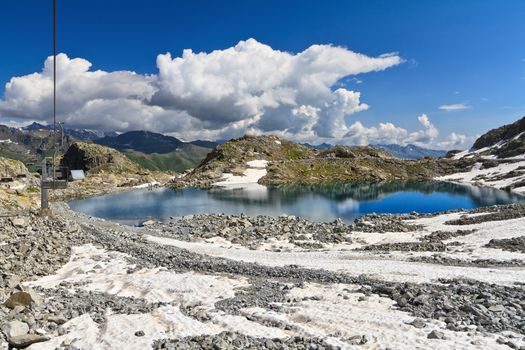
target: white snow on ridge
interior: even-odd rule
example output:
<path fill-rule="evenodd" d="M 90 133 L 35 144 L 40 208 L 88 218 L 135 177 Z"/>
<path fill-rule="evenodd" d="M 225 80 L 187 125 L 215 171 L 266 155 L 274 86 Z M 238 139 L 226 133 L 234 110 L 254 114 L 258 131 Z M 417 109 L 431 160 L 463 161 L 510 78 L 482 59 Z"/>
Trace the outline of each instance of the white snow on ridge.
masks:
<path fill-rule="evenodd" d="M 496 188 L 501 189 L 509 187 L 512 185 L 525 181 L 525 154 L 515 156 L 506 158 L 498 158 L 495 154 L 482 155 L 482 153 L 496 150 L 513 141 L 525 135 L 525 131 L 508 140 L 502 140 L 494 145 L 475 150 L 459 152 L 452 157 L 456 159 L 479 157 L 480 160 L 494 160 L 499 162 L 496 166 L 482 169 L 482 162 L 477 162 L 470 171 L 448 175 L 436 178 L 436 180 L 446 181 L 460 183 L 468 183 L 476 185 Z M 525 194 L 525 186 L 519 186 L 512 189 L 513 192 Z M 511 174 L 511 176 L 506 176 L 511 172 L 515 172 L 518 174 Z"/>
<path fill-rule="evenodd" d="M 495 150 L 500 148 L 509 142 L 516 140 L 525 135 L 525 132 L 521 132 L 512 138 L 507 140 L 502 140 L 493 145 L 485 147 L 475 150 L 467 150 L 460 152 L 456 154 L 452 157 L 454 159 L 469 158 L 491 150 Z M 520 159 L 525 158 L 525 154 L 519 156 L 506 158 L 497 158 L 495 155 L 485 156 L 481 158 L 485 159 Z"/>
<path fill-rule="evenodd" d="M 145 183 L 138 185 L 132 187 L 135 189 L 142 189 L 151 187 L 155 186 L 160 185 L 160 182 L 154 181 L 146 183 Z"/>
<path fill-rule="evenodd" d="M 250 167 L 245 170 L 243 175 L 236 175 L 229 173 L 223 173 L 223 180 L 215 183 L 214 186 L 227 187 L 243 187 L 243 185 L 252 185 L 263 186 L 257 184 L 259 180 L 267 174 L 266 165 L 267 167 L 268 161 L 266 160 L 253 160 L 246 163 Z"/>
<path fill-rule="evenodd" d="M 525 170 L 522 175 L 506 178 L 499 178 L 521 167 L 525 167 L 525 160 L 516 162 L 499 164 L 495 167 L 482 169 L 482 163 L 477 162 L 469 172 L 458 173 L 437 177 L 436 180 L 455 182 L 464 183 L 468 183 L 501 189 L 520 181 L 525 180 Z M 519 188 L 514 188 L 512 191 L 525 194 L 525 191 Z"/>
<path fill-rule="evenodd" d="M 247 164 L 249 167 L 256 168 L 266 168 L 268 161 L 266 160 L 251 160 L 253 161 L 248 161 Z"/>

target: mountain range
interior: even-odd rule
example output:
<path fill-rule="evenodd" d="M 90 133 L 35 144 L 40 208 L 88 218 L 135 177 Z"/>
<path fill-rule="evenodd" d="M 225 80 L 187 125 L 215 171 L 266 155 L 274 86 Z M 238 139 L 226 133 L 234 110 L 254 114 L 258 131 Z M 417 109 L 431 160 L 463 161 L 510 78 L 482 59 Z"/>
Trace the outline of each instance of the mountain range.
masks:
<path fill-rule="evenodd" d="M 395 144 L 377 144 L 370 147 L 372 147 L 381 149 L 399 158 L 412 159 L 418 159 L 426 157 L 434 158 L 438 158 L 443 157 L 447 154 L 447 151 L 424 148 L 416 145 L 410 144 L 403 146 Z"/>
<path fill-rule="evenodd" d="M 447 153 L 447 151 L 424 148 L 416 145 L 410 144 L 403 146 L 395 144 L 376 144 L 374 145 L 370 145 L 370 147 L 378 148 L 387 152 L 398 158 L 411 159 L 418 159 L 426 157 L 435 158 L 439 158 L 445 156 Z M 302 145 L 312 148 L 320 150 L 324 150 L 329 149 L 335 146 L 331 144 L 325 143 L 314 145 L 307 143 L 303 143 Z"/>
<path fill-rule="evenodd" d="M 64 133 L 78 140 L 86 141 L 90 140 L 94 140 L 102 137 L 109 136 L 115 136 L 118 134 L 113 131 L 108 132 L 96 130 L 67 128 L 64 128 Z M 35 122 L 31 124 L 21 128 L 22 131 L 30 132 L 42 130 L 51 131 L 54 129 L 53 125 L 46 125 Z M 60 131 L 60 127 L 56 130 Z"/>
<path fill-rule="evenodd" d="M 51 133 L 49 130 L 30 130 L 24 131 L 20 129 L 9 127 L 4 125 L 0 125 L 0 157 L 5 157 L 22 161 L 31 171 L 35 170 L 43 156 L 51 156 L 53 147 Z M 72 138 L 68 135 L 65 135 L 62 141 L 62 150 L 66 150 L 72 142 Z"/>
<path fill-rule="evenodd" d="M 153 132 L 140 130 L 121 133 L 85 129 L 65 128 L 64 147 L 66 148 L 75 140 L 91 142 L 116 149 L 149 170 L 172 171 L 181 172 L 189 168 L 193 168 L 200 164 L 213 149 L 219 145 L 227 142 L 227 140 L 218 140 L 214 141 L 198 140 L 190 142 L 184 142 L 175 137 Z M 0 155 L 20 160 L 27 164 L 37 162 L 41 157 L 44 149 L 51 149 L 50 134 L 53 129 L 53 125 L 45 125 L 36 122 L 22 128 L 11 128 L 3 125 L 0 129 Z M 437 158 L 445 156 L 446 151 L 429 149 L 413 145 L 378 144 L 371 146 L 385 151 L 398 158 L 411 159 L 419 159 L 424 157 Z M 325 150 L 335 147 L 333 144 L 324 143 L 317 145 L 306 144 L 302 144 L 310 149 Z"/>
<path fill-rule="evenodd" d="M 116 149 L 127 155 L 131 159 L 149 170 L 170 171 L 174 171 L 181 172 L 189 168 L 193 168 L 200 163 L 213 148 L 214 144 L 204 141 L 184 142 L 174 137 L 157 133 L 146 131 L 132 131 L 114 136 L 107 136 L 93 140 L 93 142 L 98 144 Z"/>

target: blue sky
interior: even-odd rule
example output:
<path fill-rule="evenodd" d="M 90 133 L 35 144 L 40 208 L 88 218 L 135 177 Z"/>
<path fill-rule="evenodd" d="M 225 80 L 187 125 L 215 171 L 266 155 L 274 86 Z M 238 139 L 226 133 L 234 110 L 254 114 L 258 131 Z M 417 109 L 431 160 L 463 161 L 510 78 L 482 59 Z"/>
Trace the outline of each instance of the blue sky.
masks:
<path fill-rule="evenodd" d="M 525 48 L 524 1 L 449 1 L 193 1 L 189 2 L 152 0 L 144 1 L 79 0 L 75 1 L 58 1 L 58 51 L 66 53 L 71 58 L 81 57 L 92 63 L 92 70 L 100 69 L 105 71 L 128 70 L 143 74 L 157 74 L 156 56 L 168 52 L 174 57 L 180 56 L 183 49 L 190 48 L 195 52 L 218 50 L 234 46 L 241 40 L 252 38 L 275 49 L 296 54 L 315 44 L 331 44 L 373 57 L 386 53 L 397 52 L 405 62 L 379 72 L 371 72 L 345 78 L 332 87 L 360 91 L 360 102 L 370 105 L 368 109 L 346 116 L 348 125 L 358 120 L 367 128 L 382 122 L 390 122 L 411 132 L 421 128 L 416 117 L 426 113 L 443 138 L 452 132 L 473 136 L 494 127 L 516 120 L 525 114 Z M 0 29 L 4 34 L 2 40 L 4 53 L 0 62 L 0 82 L 3 86 L 12 77 L 41 71 L 45 59 L 51 52 L 51 1 L 35 0 L 8 0 L 3 2 L 0 14 Z M 467 109 L 451 111 L 439 110 L 440 105 L 465 104 Z"/>

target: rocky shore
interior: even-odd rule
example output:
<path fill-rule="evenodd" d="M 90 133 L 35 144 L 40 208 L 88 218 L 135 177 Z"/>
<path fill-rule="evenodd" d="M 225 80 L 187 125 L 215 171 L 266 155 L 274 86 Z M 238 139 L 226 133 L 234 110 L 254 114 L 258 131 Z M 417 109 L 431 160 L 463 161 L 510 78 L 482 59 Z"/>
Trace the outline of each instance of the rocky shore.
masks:
<path fill-rule="evenodd" d="M 484 231 L 480 226 L 490 221 L 466 225 L 461 222 L 452 230 L 436 229 L 438 219 L 442 228 L 451 226 L 450 221 L 490 215 L 496 221 L 503 213 L 521 221 L 521 207 L 505 207 L 467 212 L 458 211 L 434 215 L 371 215 L 361 218 L 350 226 L 340 222 L 318 223 L 291 216 L 263 217 L 200 215 L 175 218 L 165 223 L 151 223 L 141 228 L 129 227 L 71 212 L 66 204 L 58 203 L 53 206 L 54 218 L 43 218 L 31 212 L 14 217 L 0 217 L 0 296 L 4 304 L 0 308 L 0 349 L 91 349 L 116 348 L 120 336 L 134 339 L 133 349 L 144 344 L 153 349 L 291 349 L 402 348 L 403 341 L 452 348 L 459 343 L 464 348 L 505 348 L 522 349 L 525 345 L 525 280 L 506 285 L 466 279 L 430 279 L 425 283 L 401 282 L 381 279 L 369 274 L 356 275 L 353 260 L 348 260 L 346 270 L 315 269 L 297 265 L 270 265 L 202 254 L 175 246 L 153 242 L 149 237 L 165 238 L 188 244 L 201 244 L 219 238 L 254 251 L 277 245 L 269 250 L 278 257 L 284 243 L 292 251 L 325 251 L 328 255 L 334 247 L 347 246 L 342 252 L 388 264 L 407 263 L 489 269 L 523 269 L 523 256 L 512 255 L 505 264 L 492 258 L 481 263 L 461 264 L 458 258 L 412 256 L 405 260 L 381 254 L 382 250 L 397 254 L 450 253 L 462 249 L 470 237 Z M 371 312 L 380 312 L 382 323 L 371 323 L 365 316 Z M 381 243 L 381 237 L 395 237 L 404 241 Z M 168 280 L 187 282 L 183 290 Z M 408 341 L 395 336 L 404 332 L 409 335 Z M 197 287 L 192 284 L 201 279 L 208 282 Z M 502 245 L 485 248 L 499 252 Z M 513 241 L 505 241 L 506 246 L 514 245 Z M 518 250 L 507 254 L 524 254 Z M 225 290 L 213 292 L 219 286 Z"/>

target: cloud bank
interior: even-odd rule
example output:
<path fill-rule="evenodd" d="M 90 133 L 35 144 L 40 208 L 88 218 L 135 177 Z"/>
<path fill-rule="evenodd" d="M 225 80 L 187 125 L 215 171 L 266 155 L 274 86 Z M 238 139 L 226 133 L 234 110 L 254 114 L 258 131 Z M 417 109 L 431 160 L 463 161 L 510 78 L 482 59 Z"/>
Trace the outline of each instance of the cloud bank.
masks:
<path fill-rule="evenodd" d="M 371 72 L 381 71 L 403 63 L 402 58 L 395 53 L 372 57 L 331 45 L 313 45 L 301 52 L 295 54 L 274 49 L 253 39 L 249 39 L 227 49 L 196 53 L 188 49 L 179 57 L 174 57 L 169 53 L 157 55 L 157 74 L 144 75 L 129 71 L 109 72 L 91 69 L 92 63 L 82 58 L 70 58 L 64 53 L 57 55 L 58 118 L 71 127 L 124 131 L 142 129 L 171 134 L 184 139 L 224 139 L 249 134 L 275 133 L 297 140 L 313 141 L 318 140 L 361 144 L 373 141 L 422 143 L 435 139 L 437 132 L 425 115 L 419 119 L 423 129 L 412 134 L 390 123 L 382 123 L 376 127 L 366 128 L 359 121 L 347 126 L 346 117 L 370 108 L 361 99 L 361 93 L 341 87 L 336 89 L 341 79 Z M 25 120 L 51 121 L 52 116 L 52 75 L 53 57 L 48 57 L 42 71 L 11 79 L 5 86 L 4 96 L 0 103 L 0 116 Z"/>

